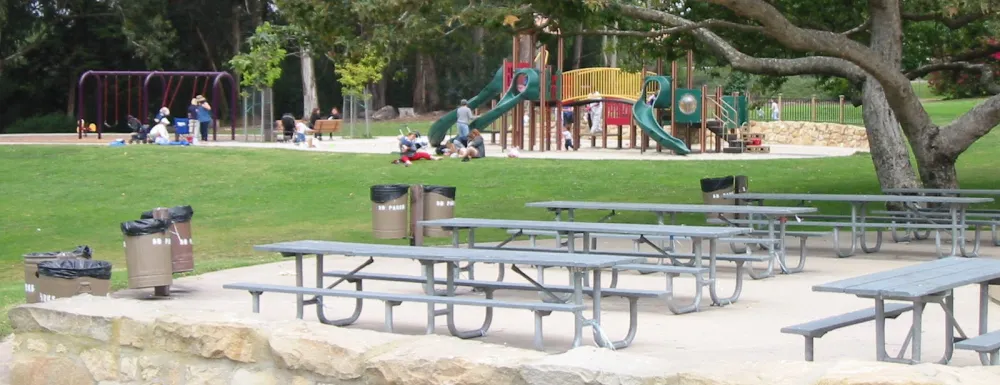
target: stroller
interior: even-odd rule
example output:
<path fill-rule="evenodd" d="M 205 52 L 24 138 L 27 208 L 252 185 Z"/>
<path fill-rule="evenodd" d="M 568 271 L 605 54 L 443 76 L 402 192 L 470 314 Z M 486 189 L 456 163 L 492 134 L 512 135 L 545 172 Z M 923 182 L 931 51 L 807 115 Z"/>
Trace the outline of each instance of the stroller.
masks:
<path fill-rule="evenodd" d="M 295 131 L 296 121 L 293 115 L 289 113 L 287 113 L 282 116 L 280 121 L 283 134 L 283 140 L 278 141 L 290 141 L 294 136 Z"/>
<path fill-rule="evenodd" d="M 129 144 L 140 143 L 147 143 L 148 141 L 149 126 L 141 124 L 139 120 L 133 116 L 129 115 L 127 118 L 127 124 L 132 132 L 129 142 Z"/>

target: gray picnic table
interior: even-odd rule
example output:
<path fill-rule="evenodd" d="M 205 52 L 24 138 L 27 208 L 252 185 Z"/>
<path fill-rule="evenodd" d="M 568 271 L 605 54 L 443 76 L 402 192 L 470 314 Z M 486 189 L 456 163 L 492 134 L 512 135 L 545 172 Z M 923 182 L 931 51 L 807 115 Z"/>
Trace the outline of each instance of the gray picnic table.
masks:
<path fill-rule="evenodd" d="M 519 269 L 517 265 L 530 265 L 568 268 L 571 272 L 573 290 L 568 302 L 579 306 L 571 311 L 575 314 L 573 347 L 578 347 L 582 342 L 583 327 L 593 328 L 595 342 L 601 347 L 627 348 L 635 334 L 635 320 L 630 321 L 631 327 L 625 340 L 609 341 L 601 329 L 601 293 L 600 282 L 602 270 L 625 264 L 642 262 L 644 258 L 598 254 L 578 255 L 568 259 L 564 253 L 546 253 L 481 249 L 461 249 L 442 247 L 422 247 L 305 240 L 253 246 L 256 251 L 277 252 L 287 257 L 295 257 L 296 288 L 303 289 L 303 255 L 316 255 L 316 289 L 310 289 L 308 293 L 314 293 L 318 290 L 330 290 L 343 282 L 352 280 L 350 276 L 343 277 L 329 285 L 324 284 L 324 255 L 336 255 L 370 257 L 350 273 L 357 273 L 373 262 L 373 258 L 383 258 L 417 260 L 423 265 L 424 292 L 444 296 L 441 301 L 455 296 L 455 266 L 463 262 L 481 262 L 509 264 L 514 272 L 524 277 L 551 301 L 555 296 L 543 283 L 534 281 Z M 454 322 L 454 304 L 448 304 L 445 309 L 437 309 L 433 300 L 427 301 L 426 333 L 434 333 L 436 316 L 446 315 L 448 328 L 452 334 L 461 338 L 473 338 L 485 335 L 491 323 L 493 307 L 513 307 L 503 302 L 492 301 L 492 292 L 487 292 L 486 317 L 481 328 L 469 331 L 459 331 Z M 353 314 L 347 318 L 336 320 L 329 319 L 324 312 L 322 292 L 316 293 L 314 298 L 306 300 L 303 291 L 296 294 L 297 319 L 302 319 L 305 305 L 315 305 L 319 322 L 341 326 L 355 323 L 361 313 L 362 297 L 357 297 Z M 593 272 L 592 318 L 586 319 L 583 315 L 583 278 L 589 272 Z M 435 290 L 434 266 L 438 263 L 445 263 L 447 267 L 446 291 L 442 293 Z M 395 297 L 373 295 L 368 298 L 386 300 L 387 328 L 391 330 L 391 307 L 399 304 Z M 542 344 L 541 316 L 548 313 L 536 311 L 535 346 L 541 350 Z M 254 297 L 254 311 L 259 311 L 259 292 Z M 358 280 L 355 291 L 364 291 Z"/>
<path fill-rule="evenodd" d="M 653 266 L 647 264 L 639 271 L 666 272 L 667 290 L 671 294 L 666 303 L 669 309 L 677 315 L 700 310 L 700 304 L 703 286 L 708 286 L 713 305 L 722 306 L 736 302 L 739 298 L 742 288 L 742 263 L 738 263 L 736 286 L 732 295 L 724 298 L 720 297 L 717 291 L 717 242 L 719 238 L 749 233 L 752 229 L 733 227 L 653 225 L 582 222 L 566 222 L 469 218 L 435 219 L 418 222 L 422 226 L 437 227 L 453 231 L 453 247 L 460 248 L 461 240 L 459 230 L 468 230 L 468 248 L 473 249 L 478 247 L 475 242 L 475 231 L 480 228 L 491 228 L 517 231 L 505 240 L 489 249 L 504 248 L 524 231 L 549 231 L 559 233 L 567 238 L 567 246 L 566 253 L 576 256 L 575 239 L 579 236 L 583 241 L 583 254 L 591 253 L 590 240 L 593 233 L 628 234 L 637 235 L 646 244 L 652 247 L 659 254 L 644 254 L 605 252 L 601 254 L 652 257 L 661 258 L 674 258 L 671 254 L 650 241 L 645 237 L 687 237 L 692 239 L 693 247 L 692 264 L 685 266 Z M 693 302 L 687 305 L 678 305 L 673 302 L 672 279 L 676 274 L 693 274 L 696 279 L 696 293 Z M 708 263 L 707 268 L 703 266 L 704 255 L 702 243 L 705 239 L 709 242 Z M 537 280 L 544 280 L 544 269 L 540 266 L 537 270 Z M 618 269 L 612 269 L 612 288 L 617 281 Z M 464 268 L 473 280 L 473 265 Z M 538 251 L 535 249 L 506 248 L 510 250 Z M 502 275 L 497 277 L 497 281 L 502 281 Z M 702 274 L 708 273 L 707 280 Z"/>
<path fill-rule="evenodd" d="M 939 363 L 945 364 L 951 360 L 955 347 L 954 331 L 958 331 L 961 338 L 971 341 L 976 337 L 970 338 L 957 323 L 954 314 L 954 289 L 968 285 L 979 285 L 979 336 L 988 335 L 989 285 L 1000 285 L 1000 260 L 981 258 L 973 259 L 950 257 L 929 262 L 813 286 L 813 291 L 850 294 L 875 300 L 876 342 L 876 356 L 879 361 L 906 363 L 919 363 L 921 359 L 922 340 L 921 336 L 923 308 L 929 303 L 938 303 L 945 312 L 945 353 Z M 910 332 L 903 343 L 898 356 L 890 357 L 886 350 L 885 312 L 886 300 L 912 302 L 914 314 Z M 911 358 L 903 359 L 907 346 L 912 341 Z M 988 364 L 987 358 L 982 353 L 980 357 L 984 364 Z"/>
<path fill-rule="evenodd" d="M 599 221 L 603 223 L 611 219 L 620 211 L 647 212 L 656 214 L 658 224 L 676 225 L 676 215 L 681 213 L 716 214 L 719 222 L 730 225 L 738 225 L 727 219 L 723 214 L 745 215 L 751 222 L 760 217 L 766 221 L 768 238 L 778 241 L 767 249 L 783 273 L 797 273 L 804 269 L 805 256 L 802 255 L 797 266 L 789 267 L 786 260 L 787 255 L 784 242 L 786 235 L 786 217 L 816 212 L 816 207 L 794 207 L 727 205 L 679 204 L 604 202 L 570 201 L 527 202 L 526 207 L 543 208 L 555 213 L 555 221 L 562 221 L 564 211 L 569 221 L 575 221 L 575 210 L 590 210 L 611 211 Z M 669 217 L 669 222 L 664 220 Z"/>
<path fill-rule="evenodd" d="M 923 188 L 894 188 L 890 189 L 883 189 L 884 193 L 889 194 L 910 195 L 966 197 L 973 196 L 1000 196 L 1000 190 L 980 189 L 945 189 Z M 974 219 L 970 222 L 976 225 L 977 236 L 979 229 L 979 225 L 987 225 L 991 230 L 992 240 L 993 246 L 1000 246 L 1000 210 L 994 209 L 976 209 L 967 211 L 966 215 Z M 932 208 L 926 210 L 922 210 L 922 215 L 940 217 L 946 214 Z M 921 236 L 915 232 L 914 236 L 920 240 Z"/>
<path fill-rule="evenodd" d="M 839 243 L 839 224 L 818 222 L 807 223 L 797 220 L 797 224 L 806 224 L 818 226 L 829 225 L 834 228 L 834 246 L 839 257 L 855 255 L 859 244 L 865 252 L 877 252 L 881 245 L 881 230 L 877 233 L 876 246 L 867 247 L 866 229 L 870 227 L 892 227 L 894 232 L 896 227 L 936 229 L 935 243 L 939 256 L 975 256 L 979 248 L 978 239 L 972 252 L 965 251 L 966 207 L 972 204 L 993 202 L 993 198 L 950 197 L 940 196 L 873 195 L 869 194 L 819 194 L 797 193 L 732 193 L 723 196 L 750 201 L 756 201 L 761 206 L 765 200 L 811 202 L 821 201 L 830 202 L 843 202 L 851 205 L 850 222 L 844 224 L 851 229 L 851 249 L 847 252 L 841 251 Z M 905 223 L 893 223 L 889 226 L 866 223 L 867 207 L 871 203 L 899 203 L 919 215 L 920 205 L 935 204 L 945 205 L 948 209 L 949 223 L 939 224 L 932 218 L 922 218 L 926 223 L 911 224 Z M 943 229 L 951 230 L 952 246 L 950 254 L 946 255 L 942 252 L 940 232 Z"/>

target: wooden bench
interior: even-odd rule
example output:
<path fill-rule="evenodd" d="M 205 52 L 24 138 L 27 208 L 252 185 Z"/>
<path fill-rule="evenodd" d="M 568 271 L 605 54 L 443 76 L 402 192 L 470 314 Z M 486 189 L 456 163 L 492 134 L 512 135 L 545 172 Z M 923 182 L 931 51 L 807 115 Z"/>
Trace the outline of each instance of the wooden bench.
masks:
<path fill-rule="evenodd" d="M 327 133 L 331 139 L 334 133 L 338 132 L 341 128 L 342 123 L 342 119 L 336 119 L 334 120 L 317 120 L 313 128 L 312 128 L 314 133 L 319 134 Z"/>
<path fill-rule="evenodd" d="M 401 294 L 352 290 L 343 290 L 249 283 L 234 283 L 222 285 L 224 289 L 247 290 L 252 295 L 253 311 L 258 314 L 260 310 L 260 296 L 265 292 L 314 295 L 318 299 L 322 297 L 338 297 L 362 300 L 378 300 L 383 302 L 385 307 L 384 319 L 386 332 L 394 332 L 393 309 L 404 302 L 414 302 L 432 304 L 487 307 L 484 324 L 478 329 L 469 331 L 461 331 L 449 326 L 449 332 L 454 336 L 465 339 L 484 336 L 491 325 L 493 308 L 523 309 L 533 311 L 535 319 L 535 333 L 536 343 L 542 336 L 542 318 L 556 311 L 573 313 L 578 317 L 583 317 L 582 312 L 586 309 L 586 305 L 542 302 L 518 302 L 495 300 L 491 289 L 486 289 L 485 299 L 473 298 L 447 297 L 432 295 Z M 434 310 L 434 314 L 428 316 L 427 334 L 432 334 L 434 330 L 433 318 L 442 315 L 454 315 L 449 311 Z M 322 307 L 322 301 L 317 304 Z"/>
<path fill-rule="evenodd" d="M 979 353 L 988 355 L 989 360 L 982 360 L 984 365 L 1000 365 L 1000 331 L 996 331 L 963 340 L 955 344 L 955 349 L 975 351 Z"/>
<path fill-rule="evenodd" d="M 795 334 L 802 335 L 805 339 L 805 361 L 813 361 L 814 355 L 814 338 L 821 338 L 827 333 L 841 328 L 875 320 L 875 308 L 873 307 L 799 324 L 782 328 L 780 333 Z M 885 317 L 895 319 L 900 315 L 913 309 L 913 305 L 908 303 L 885 303 Z"/>

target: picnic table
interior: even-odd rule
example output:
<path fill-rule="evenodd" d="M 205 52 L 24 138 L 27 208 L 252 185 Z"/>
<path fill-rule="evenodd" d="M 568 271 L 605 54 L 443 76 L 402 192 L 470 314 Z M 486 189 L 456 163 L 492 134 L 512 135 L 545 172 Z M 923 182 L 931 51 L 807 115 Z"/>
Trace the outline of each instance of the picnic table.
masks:
<path fill-rule="evenodd" d="M 445 315 L 450 334 L 462 338 L 475 338 L 485 335 L 491 325 L 494 307 L 532 310 L 535 315 L 535 348 L 542 349 L 542 318 L 553 311 L 565 311 L 575 314 L 573 347 L 581 346 L 583 328 L 592 327 L 596 344 L 604 347 L 623 348 L 630 344 L 635 334 L 637 309 L 631 309 L 630 329 L 625 339 L 617 341 L 609 341 L 600 326 L 602 292 L 599 284 L 602 270 L 624 264 L 641 262 L 643 258 L 595 254 L 579 255 L 569 259 L 563 253 L 535 253 L 501 250 L 474 250 L 434 247 L 421 247 L 305 240 L 253 246 L 255 250 L 280 253 L 284 256 L 295 258 L 296 286 L 269 285 L 254 283 L 234 283 L 223 285 L 228 289 L 249 290 L 253 297 L 253 312 L 260 312 L 259 296 L 264 292 L 290 293 L 296 295 L 296 318 L 303 319 L 305 305 L 316 306 L 317 317 L 321 323 L 342 326 L 355 323 L 361 314 L 363 299 L 382 300 L 385 304 L 385 323 L 387 331 L 393 331 L 392 309 L 403 302 L 420 302 L 427 303 L 426 334 L 434 333 L 436 317 Z M 525 277 L 536 290 L 547 295 L 547 302 L 513 302 L 494 299 L 492 290 L 488 290 L 485 299 L 455 297 L 456 278 L 454 266 L 461 262 L 485 262 L 509 264 L 514 272 Z M 374 262 L 374 258 L 403 259 L 415 259 L 422 264 L 425 296 L 407 294 L 380 293 L 363 290 L 362 280 L 353 276 Z M 534 265 L 569 268 L 571 272 L 572 284 L 569 301 L 554 301 L 553 287 L 531 280 L 516 265 Z M 368 257 L 366 261 L 346 275 L 329 285 L 324 284 L 324 255 Z M 481 328 L 467 331 L 459 330 L 455 324 L 455 305 L 486 307 L 486 316 Z M 356 298 L 353 314 L 346 318 L 331 321 L 325 313 L 322 299 L 326 296 Z M 583 276 L 592 271 L 595 284 L 589 291 L 593 293 L 592 316 L 589 320 L 583 316 Z M 316 254 L 316 288 L 303 287 L 303 257 Z M 441 280 L 435 278 L 434 265 L 439 263 L 447 264 L 446 291 L 438 293 L 433 286 Z M 345 281 L 355 283 L 355 290 L 338 290 L 333 288 Z M 312 299 L 305 299 L 305 295 L 313 295 Z M 444 309 L 436 308 L 443 303 Z"/>
<path fill-rule="evenodd" d="M 801 241 L 799 264 L 794 267 L 789 267 L 786 258 L 787 254 L 784 241 L 787 233 L 786 226 L 786 217 L 816 212 L 814 207 L 788 207 L 766 206 L 686 204 L 631 203 L 615 202 L 553 201 L 527 203 L 526 207 L 543 208 L 555 213 L 555 221 L 562 221 L 564 211 L 569 221 L 574 221 L 576 210 L 592 210 L 611 211 L 597 222 L 607 222 L 621 211 L 646 212 L 655 214 L 659 225 L 669 224 L 676 225 L 676 215 L 682 213 L 717 214 L 716 222 L 731 225 L 737 225 L 723 214 L 734 214 L 747 217 L 748 220 L 765 219 L 767 239 L 773 240 L 767 249 L 782 271 L 787 274 L 800 272 L 804 269 L 805 259 L 805 238 L 816 234 L 798 234 Z M 734 252 L 740 253 L 744 251 L 735 248 L 735 243 L 732 243 Z M 672 236 L 667 241 L 673 242 Z M 665 218 L 669 218 L 669 222 L 665 222 Z"/>
<path fill-rule="evenodd" d="M 761 205 L 767 200 L 798 201 L 802 204 L 806 202 L 841 202 L 850 204 L 851 212 L 847 222 L 804 221 L 797 217 L 794 225 L 811 226 L 826 226 L 833 227 L 834 246 L 838 257 L 848 257 L 856 254 L 860 239 L 860 247 L 869 254 L 880 250 L 882 237 L 881 229 L 889 227 L 895 232 L 897 228 L 912 229 L 934 229 L 938 255 L 942 257 L 946 256 L 941 247 L 940 230 L 951 230 L 952 246 L 949 256 L 976 256 L 979 246 L 978 238 L 973 251 L 967 252 L 965 248 L 966 208 L 972 204 L 992 202 L 992 198 L 886 195 L 852 194 L 767 193 L 731 193 L 724 196 L 747 201 L 754 201 Z M 899 222 L 894 218 L 888 218 L 892 223 L 869 223 L 867 206 L 871 203 L 900 203 L 917 216 L 909 220 L 918 222 Z M 947 207 L 949 215 L 949 223 L 941 223 L 933 218 L 919 216 L 920 204 L 935 204 Z M 851 249 L 846 252 L 842 251 L 839 242 L 839 227 L 849 227 L 851 231 Z M 876 235 L 876 244 L 872 247 L 867 246 L 867 237 L 865 229 L 874 228 L 879 230 Z M 839 219 L 839 216 L 826 216 Z"/>
<path fill-rule="evenodd" d="M 876 323 L 876 358 L 880 361 L 907 363 L 919 363 L 921 359 L 922 340 L 921 335 L 923 310 L 927 303 L 938 303 L 945 312 L 945 354 L 939 362 L 945 364 L 950 361 L 956 347 L 980 351 L 982 364 L 997 363 L 998 355 L 996 349 L 1000 349 L 1000 333 L 988 331 L 989 285 L 1000 285 L 1000 260 L 982 258 L 972 259 L 950 257 L 929 262 L 813 286 L 813 291 L 850 294 L 875 300 L 874 319 Z M 887 300 L 903 301 L 912 303 L 913 318 L 910 333 L 902 345 L 898 356 L 892 357 L 887 354 L 885 325 Z M 954 289 L 967 285 L 979 285 L 979 295 L 978 336 L 968 336 L 957 323 L 954 313 Z M 904 359 L 908 343 L 912 343 L 910 359 Z M 957 329 L 962 340 L 957 345 L 953 334 Z M 985 351 L 992 351 L 992 357 L 987 359 Z"/>
<path fill-rule="evenodd" d="M 475 230 L 482 228 L 491 228 L 517 231 L 505 240 L 489 249 L 503 248 L 526 231 L 552 231 L 567 237 L 567 249 L 554 251 L 573 254 L 576 259 L 575 239 L 579 236 L 583 241 L 583 254 L 591 253 L 590 240 L 593 233 L 629 234 L 636 235 L 646 244 L 656 250 L 657 254 L 646 254 L 615 252 L 602 252 L 606 255 L 640 256 L 671 260 L 680 265 L 676 260 L 682 256 L 670 253 L 654 244 L 646 237 L 667 237 L 671 236 L 688 237 L 693 241 L 693 252 L 690 257 L 691 263 L 681 266 L 652 265 L 643 263 L 637 264 L 619 265 L 612 269 L 612 288 L 617 284 L 618 270 L 636 270 L 642 272 L 666 273 L 668 295 L 666 304 L 673 313 L 681 314 L 700 310 L 703 286 L 708 286 L 712 303 L 718 307 L 737 302 L 742 290 L 743 264 L 747 261 L 769 259 L 761 256 L 747 256 L 743 259 L 737 260 L 736 283 L 733 295 L 723 298 L 717 293 L 717 239 L 749 233 L 751 229 L 732 227 L 651 225 L 584 222 L 566 222 L 519 220 L 464 218 L 419 221 L 420 226 L 439 227 L 453 232 L 453 247 L 460 247 L 460 230 L 468 230 L 468 245 L 470 249 L 483 248 L 475 244 Z M 692 303 L 685 305 L 675 304 L 673 298 L 673 277 L 680 274 L 689 274 L 695 276 L 696 294 Z M 709 242 L 708 267 L 703 265 L 704 252 L 702 244 L 705 239 Z M 536 280 L 544 281 L 544 266 L 538 266 Z M 465 269 L 473 280 L 473 267 L 470 263 Z M 519 250 L 538 251 L 538 249 L 508 248 L 508 250 Z M 502 275 L 497 277 L 497 281 L 502 281 Z"/>
<path fill-rule="evenodd" d="M 910 195 L 935 196 L 954 196 L 958 197 L 979 196 L 1000 196 L 1000 190 L 980 189 L 944 189 L 922 188 L 894 188 L 890 189 L 882 189 L 885 194 Z M 966 215 L 973 220 L 966 222 L 976 226 L 976 235 L 979 236 L 979 225 L 987 226 L 991 229 L 992 243 L 995 246 L 1000 246 L 1000 210 L 992 209 L 975 209 L 973 210 L 967 210 Z M 933 208 L 929 208 L 921 211 L 923 215 L 941 217 L 948 215 Z M 919 240 L 920 234 L 914 234 Z"/>

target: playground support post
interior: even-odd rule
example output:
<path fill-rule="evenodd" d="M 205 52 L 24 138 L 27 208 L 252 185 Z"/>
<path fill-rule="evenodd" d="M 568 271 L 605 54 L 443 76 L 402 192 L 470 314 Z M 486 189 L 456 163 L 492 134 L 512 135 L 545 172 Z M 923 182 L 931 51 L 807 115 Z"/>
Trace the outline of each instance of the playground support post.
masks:
<path fill-rule="evenodd" d="M 564 141 L 566 141 L 562 137 L 563 128 L 566 124 L 563 114 L 563 109 L 562 96 L 556 102 L 556 118 L 557 122 L 556 133 L 556 145 L 557 150 L 562 150 Z M 564 66 L 564 38 L 560 35 L 557 40 L 557 59 L 556 68 L 561 77 Z M 560 96 L 565 94 L 563 91 Z"/>

